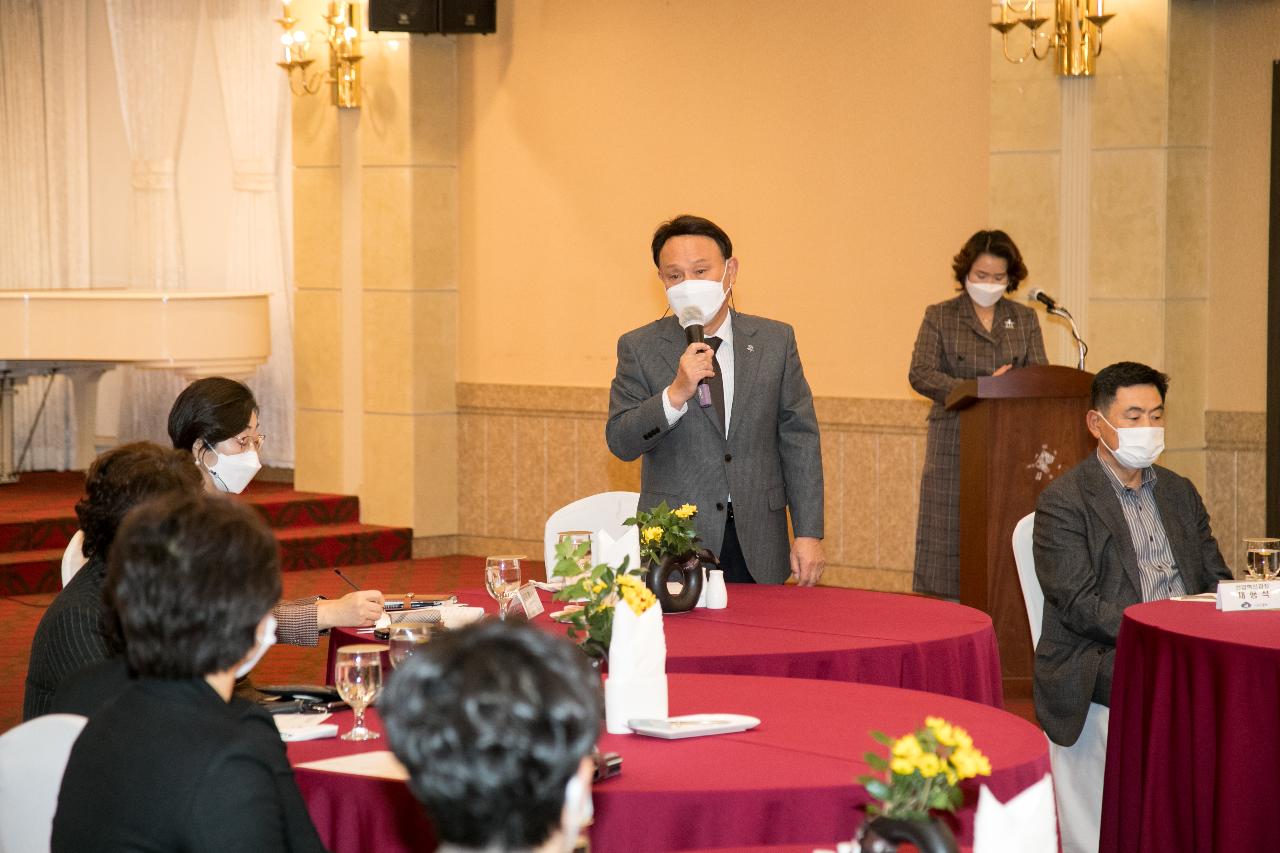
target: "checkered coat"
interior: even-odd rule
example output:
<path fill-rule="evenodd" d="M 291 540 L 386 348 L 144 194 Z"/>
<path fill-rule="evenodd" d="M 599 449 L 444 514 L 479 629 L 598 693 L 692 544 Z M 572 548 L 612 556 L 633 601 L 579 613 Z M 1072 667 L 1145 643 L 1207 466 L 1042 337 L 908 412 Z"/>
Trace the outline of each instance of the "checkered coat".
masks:
<path fill-rule="evenodd" d="M 962 293 L 951 299 L 928 307 L 916 339 L 908 378 L 914 390 L 934 401 L 928 416 L 928 434 L 925 461 L 920 490 L 913 582 L 914 591 L 951 598 L 959 598 L 959 414 L 945 410 L 946 397 L 960 382 L 991 374 L 1004 363 L 1019 367 L 1047 364 L 1042 335 L 1035 311 L 1004 297 L 997 303 L 991 332 L 983 327 L 967 294 Z"/>

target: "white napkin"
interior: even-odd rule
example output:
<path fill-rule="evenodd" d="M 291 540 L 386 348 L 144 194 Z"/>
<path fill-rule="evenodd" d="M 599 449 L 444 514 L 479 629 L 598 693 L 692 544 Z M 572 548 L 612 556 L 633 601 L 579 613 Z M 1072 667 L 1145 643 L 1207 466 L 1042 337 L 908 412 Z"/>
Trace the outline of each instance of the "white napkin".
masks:
<path fill-rule="evenodd" d="M 300 713 L 296 714 L 273 714 L 273 719 L 280 733 L 282 740 L 292 742 L 335 737 L 338 732 L 337 724 L 325 724 L 330 714 L 315 714 Z"/>
<path fill-rule="evenodd" d="M 1055 804 L 1051 777 L 1047 773 L 1043 778 L 1006 802 L 1002 804 L 986 785 L 981 785 L 974 825 L 974 853 L 1057 853 L 1058 848 Z"/>
<path fill-rule="evenodd" d="M 368 752 L 357 753 L 297 764 L 294 769 L 310 769 L 378 778 L 405 781 L 409 778 L 408 772 L 389 750 L 376 750 Z"/>
<path fill-rule="evenodd" d="M 592 538 L 592 560 L 597 565 L 604 564 L 616 569 L 621 567 L 624 559 L 629 557 L 628 568 L 632 572 L 640 567 L 640 553 L 639 526 L 632 525 L 627 527 L 622 535 L 616 539 L 604 529 L 596 531 Z"/>
<path fill-rule="evenodd" d="M 611 734 L 631 733 L 627 720 L 664 718 L 668 716 L 668 698 L 665 668 L 666 648 L 661 607 L 655 604 L 638 617 L 625 602 L 619 600 L 615 607 L 607 677 L 605 685 L 606 713 L 606 727 Z"/>

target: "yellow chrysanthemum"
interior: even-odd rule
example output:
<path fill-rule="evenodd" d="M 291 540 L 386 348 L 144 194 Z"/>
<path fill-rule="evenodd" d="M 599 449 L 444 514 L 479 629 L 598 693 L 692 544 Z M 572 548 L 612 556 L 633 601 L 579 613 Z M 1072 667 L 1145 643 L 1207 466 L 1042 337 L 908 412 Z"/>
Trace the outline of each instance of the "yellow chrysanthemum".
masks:
<path fill-rule="evenodd" d="M 697 510 L 696 506 L 686 503 L 677 509 L 673 510 L 673 514 L 679 518 L 683 519 L 687 519 L 696 514 Z"/>
<path fill-rule="evenodd" d="M 937 775 L 942 769 L 942 763 L 936 754 L 932 753 L 925 753 L 920 756 L 916 762 L 917 768 L 924 778 L 931 778 Z"/>
<path fill-rule="evenodd" d="M 923 750 L 918 740 L 914 734 L 908 734 L 898 739 L 892 746 L 892 755 L 896 758 L 903 758 L 913 762 L 923 754 Z"/>
<path fill-rule="evenodd" d="M 643 535 L 646 542 L 657 542 L 662 538 L 663 532 L 662 528 L 658 526 L 654 526 L 643 529 Z"/>
<path fill-rule="evenodd" d="M 914 774 L 915 768 L 911 761 L 904 758 L 894 758 L 890 763 L 890 769 L 895 774 L 904 776 L 908 776 Z"/>
<path fill-rule="evenodd" d="M 977 775 L 984 776 L 990 776 L 992 772 L 990 761 L 984 754 L 975 750 L 977 765 Z"/>
<path fill-rule="evenodd" d="M 960 748 L 969 749 L 973 748 L 973 741 L 971 736 L 962 728 L 958 727 L 954 727 L 953 731 L 954 739 L 954 745 Z"/>

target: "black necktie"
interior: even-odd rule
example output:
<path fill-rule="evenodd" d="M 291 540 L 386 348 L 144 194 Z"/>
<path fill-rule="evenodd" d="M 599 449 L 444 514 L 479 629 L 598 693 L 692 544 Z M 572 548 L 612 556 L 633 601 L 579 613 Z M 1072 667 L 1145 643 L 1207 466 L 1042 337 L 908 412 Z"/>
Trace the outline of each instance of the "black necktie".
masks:
<path fill-rule="evenodd" d="M 726 419 L 723 380 L 716 357 L 719 346 L 723 342 L 721 338 L 713 336 L 706 338 L 704 342 L 712 348 L 713 352 L 712 367 L 715 372 L 713 376 L 705 381 L 711 391 L 713 405 L 719 417 L 722 429 L 726 423 Z"/>

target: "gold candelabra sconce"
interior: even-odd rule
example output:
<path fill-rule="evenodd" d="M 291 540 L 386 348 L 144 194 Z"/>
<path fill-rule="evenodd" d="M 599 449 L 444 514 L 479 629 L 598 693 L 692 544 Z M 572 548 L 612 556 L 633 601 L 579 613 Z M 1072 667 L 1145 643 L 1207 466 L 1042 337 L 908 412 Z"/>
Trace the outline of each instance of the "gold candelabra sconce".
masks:
<path fill-rule="evenodd" d="M 284 31 L 280 39 L 283 50 L 283 59 L 276 64 L 286 72 L 291 90 L 295 95 L 315 94 L 326 81 L 330 85 L 332 105 L 342 108 L 359 108 L 361 98 L 361 79 L 359 63 L 363 57 L 360 50 L 359 5 L 354 3 L 329 2 L 323 19 L 327 29 L 316 34 L 324 39 L 329 48 L 329 67 L 327 76 L 320 71 L 309 72 L 314 60 L 310 55 L 311 38 L 292 15 L 289 0 L 284 0 L 281 17 L 276 19 Z"/>
<path fill-rule="evenodd" d="M 1012 0 L 999 0 L 999 19 L 989 25 L 1000 34 L 1004 59 L 1016 64 L 1031 58 L 1042 60 L 1054 52 L 1057 72 L 1060 76 L 1092 76 L 1095 72 L 1097 58 L 1102 52 L 1103 28 L 1116 14 L 1105 12 L 1105 0 L 1053 0 L 1054 16 L 1051 20 L 1037 11 L 1037 0 L 1026 0 L 1020 5 Z M 1020 26 L 1029 32 L 1028 42 L 1021 56 L 1010 56 L 1010 34 Z M 1042 31 L 1042 26 L 1052 23 L 1052 31 Z"/>

